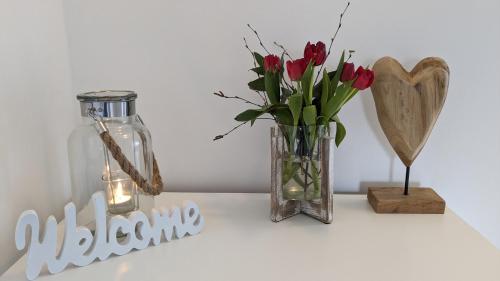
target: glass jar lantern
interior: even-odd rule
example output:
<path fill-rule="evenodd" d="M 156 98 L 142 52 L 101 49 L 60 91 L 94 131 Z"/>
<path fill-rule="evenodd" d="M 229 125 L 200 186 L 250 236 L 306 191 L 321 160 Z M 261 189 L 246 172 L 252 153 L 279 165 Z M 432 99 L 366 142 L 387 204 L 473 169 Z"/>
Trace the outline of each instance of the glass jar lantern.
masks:
<path fill-rule="evenodd" d="M 71 134 L 68 141 L 68 149 L 70 165 L 72 193 L 72 200 L 77 207 L 79 224 L 88 226 L 92 229 L 94 220 L 93 207 L 90 201 L 92 194 L 100 190 L 105 191 L 108 215 L 126 215 L 135 210 L 142 209 L 147 215 L 154 204 L 153 196 L 143 192 L 128 174 L 124 172 L 100 137 L 101 129 L 98 122 L 101 122 L 119 147 L 121 151 L 147 182 L 152 182 L 153 176 L 153 153 L 150 133 L 136 113 L 135 107 L 136 93 L 131 91 L 100 91 L 80 94 L 76 96 L 80 103 L 82 122 Z"/>

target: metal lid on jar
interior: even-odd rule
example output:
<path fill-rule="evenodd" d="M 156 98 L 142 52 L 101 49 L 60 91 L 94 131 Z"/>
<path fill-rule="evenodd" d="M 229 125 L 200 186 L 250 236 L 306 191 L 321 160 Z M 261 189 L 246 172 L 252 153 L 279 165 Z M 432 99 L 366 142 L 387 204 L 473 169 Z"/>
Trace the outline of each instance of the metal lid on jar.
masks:
<path fill-rule="evenodd" d="M 137 94 L 133 91 L 125 90 L 105 90 L 101 91 L 88 92 L 77 95 L 77 100 L 80 100 L 81 115 L 84 117 L 90 117 L 89 113 L 105 118 L 122 117 L 130 116 L 135 114 L 135 99 L 137 98 Z"/>

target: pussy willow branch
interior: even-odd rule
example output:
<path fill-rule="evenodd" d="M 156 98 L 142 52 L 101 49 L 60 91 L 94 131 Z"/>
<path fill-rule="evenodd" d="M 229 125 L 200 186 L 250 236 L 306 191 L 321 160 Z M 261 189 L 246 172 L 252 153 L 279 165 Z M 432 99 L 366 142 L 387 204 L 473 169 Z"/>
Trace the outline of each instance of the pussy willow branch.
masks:
<path fill-rule="evenodd" d="M 236 126 L 227 132 L 221 135 L 218 135 L 214 137 L 213 141 L 215 141 L 221 139 L 237 129 L 245 124 L 249 122 L 250 121 L 246 121 Z"/>
<path fill-rule="evenodd" d="M 249 24 L 246 25 L 252 30 L 252 31 L 255 35 L 261 47 L 265 50 L 267 54 L 271 54 L 267 48 L 264 45 L 257 31 Z M 286 56 L 287 56 L 292 60 L 293 60 L 283 45 L 281 45 L 276 42 L 274 42 L 274 44 L 281 48 Z M 294 88 L 284 79 L 283 80 L 287 88 L 293 91 Z M 246 44 L 246 39 L 245 42 Z"/>
<path fill-rule="evenodd" d="M 274 45 L 278 47 L 283 51 L 281 52 L 291 60 L 293 61 L 293 59 L 290 55 L 289 53 L 283 45 L 278 43 L 279 42 L 273 41 Z M 294 88 L 293 87 L 284 77 L 282 80 L 283 81 L 285 85 L 283 86 L 285 87 L 292 91 L 293 91 Z"/>
<path fill-rule="evenodd" d="M 249 122 L 250 121 L 246 121 L 234 127 L 230 130 L 225 133 L 224 134 L 215 136 L 213 140 L 214 141 L 221 139 L 237 129 L 242 126 Z M 272 117 L 261 117 L 255 119 L 257 120 L 272 120 L 276 122 L 276 120 L 273 115 Z"/>
<path fill-rule="evenodd" d="M 236 99 L 244 101 L 246 103 L 254 105 L 260 107 L 262 107 L 263 106 L 256 103 L 250 101 L 244 98 L 242 98 L 238 96 L 227 96 L 221 91 L 220 91 L 216 93 L 214 92 L 213 94 L 219 97 L 230 99 Z"/>
<path fill-rule="evenodd" d="M 255 53 L 249 48 L 247 41 L 245 37 L 243 37 L 244 43 L 245 48 L 249 51 L 253 59 L 254 68 L 255 67 L 257 67 L 257 62 L 255 57 Z M 256 92 L 262 100 L 266 106 L 268 103 L 267 98 L 264 96 L 258 91 L 256 91 Z M 259 78 L 262 76 L 259 74 L 257 74 L 257 77 Z"/>
<path fill-rule="evenodd" d="M 260 91 L 255 90 L 253 90 L 257 93 L 264 103 L 265 106 L 269 105 L 268 104 L 267 96 L 266 95 L 261 93 Z"/>
<path fill-rule="evenodd" d="M 270 53 L 267 48 L 266 48 L 262 42 L 262 41 L 257 31 L 249 24 L 246 25 L 253 31 L 253 32 L 256 36 L 258 40 L 261 47 L 265 50 L 267 54 L 271 54 Z"/>
<path fill-rule="evenodd" d="M 275 41 L 273 42 L 274 44 L 275 45 L 281 49 L 282 49 L 284 55 L 286 55 L 290 60 L 294 60 L 293 59 L 290 55 L 286 49 L 283 45 L 278 43 Z"/>
<path fill-rule="evenodd" d="M 332 46 L 335 39 L 342 25 L 342 20 L 347 11 L 349 6 L 350 6 L 350 2 L 348 2 L 342 13 L 340 15 L 339 23 L 337 28 L 333 36 L 330 41 L 330 43 L 327 54 L 326 55 L 325 60 L 321 66 L 316 77 L 314 84 L 316 84 L 318 78 L 321 74 L 322 69 L 323 71 L 324 64 L 329 56 L 330 55 Z"/>
<path fill-rule="evenodd" d="M 255 67 L 257 67 L 257 64 L 254 52 L 249 48 L 247 41 L 245 37 L 243 37 L 244 43 L 245 48 L 249 51 L 253 59 L 254 68 Z M 259 73 L 258 75 L 257 73 L 258 77 L 260 77 Z"/>
<path fill-rule="evenodd" d="M 349 6 L 350 6 L 350 2 L 348 2 L 345 8 L 341 14 L 340 15 L 339 23 L 335 33 L 334 32 L 334 36 L 331 39 L 328 51 L 326 57 L 327 59 L 329 55 L 330 55 L 332 46 L 334 41 L 335 40 L 338 33 L 342 25 L 342 20 L 347 11 Z"/>
<path fill-rule="evenodd" d="M 349 50 L 349 56 L 346 61 L 347 63 L 352 57 L 352 53 L 354 53 L 354 51 L 353 50 Z"/>
<path fill-rule="evenodd" d="M 294 90 L 293 86 L 288 83 L 284 77 L 284 75 L 280 82 L 280 84 L 282 88 L 286 88 L 292 92 L 294 92 Z"/>

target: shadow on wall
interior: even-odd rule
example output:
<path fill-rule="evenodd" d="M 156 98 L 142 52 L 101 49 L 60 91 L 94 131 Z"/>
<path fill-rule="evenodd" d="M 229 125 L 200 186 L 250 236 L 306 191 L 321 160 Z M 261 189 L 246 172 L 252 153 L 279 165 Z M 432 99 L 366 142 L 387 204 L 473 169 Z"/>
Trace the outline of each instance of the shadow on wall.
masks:
<path fill-rule="evenodd" d="M 392 181 L 388 182 L 376 181 L 361 181 L 359 187 L 360 193 L 365 194 L 368 192 L 368 188 L 371 187 L 404 187 L 404 181 L 400 181 L 396 182 Z M 419 181 L 410 181 L 408 186 L 415 187 L 420 187 L 421 185 Z"/>
<path fill-rule="evenodd" d="M 403 181 L 399 182 L 395 182 L 369 181 L 361 181 L 357 192 L 335 192 L 335 194 L 367 194 L 368 192 L 368 188 L 371 187 L 404 187 L 404 183 Z M 409 184 L 412 187 L 421 187 L 421 185 L 419 181 L 413 181 L 415 182 L 410 181 Z"/>

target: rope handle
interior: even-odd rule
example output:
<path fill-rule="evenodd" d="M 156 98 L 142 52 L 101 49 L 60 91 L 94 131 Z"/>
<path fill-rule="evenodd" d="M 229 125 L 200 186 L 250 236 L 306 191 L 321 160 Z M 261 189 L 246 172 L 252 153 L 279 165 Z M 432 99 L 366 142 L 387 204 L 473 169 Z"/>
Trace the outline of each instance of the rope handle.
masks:
<path fill-rule="evenodd" d="M 146 193 L 153 195 L 159 195 L 163 190 L 164 185 L 162 179 L 156 159 L 153 152 L 153 174 L 152 183 L 147 182 L 147 181 L 127 158 L 123 153 L 120 147 L 113 138 L 110 134 L 108 129 L 102 120 L 98 119 L 94 112 L 89 111 L 89 116 L 93 118 L 97 122 L 99 129 L 98 129 L 100 138 L 111 153 L 113 157 L 117 162 L 122 170 L 131 177 L 131 178 L 137 185 L 140 188 Z M 140 118 L 139 116 L 139 121 L 143 123 Z"/>

